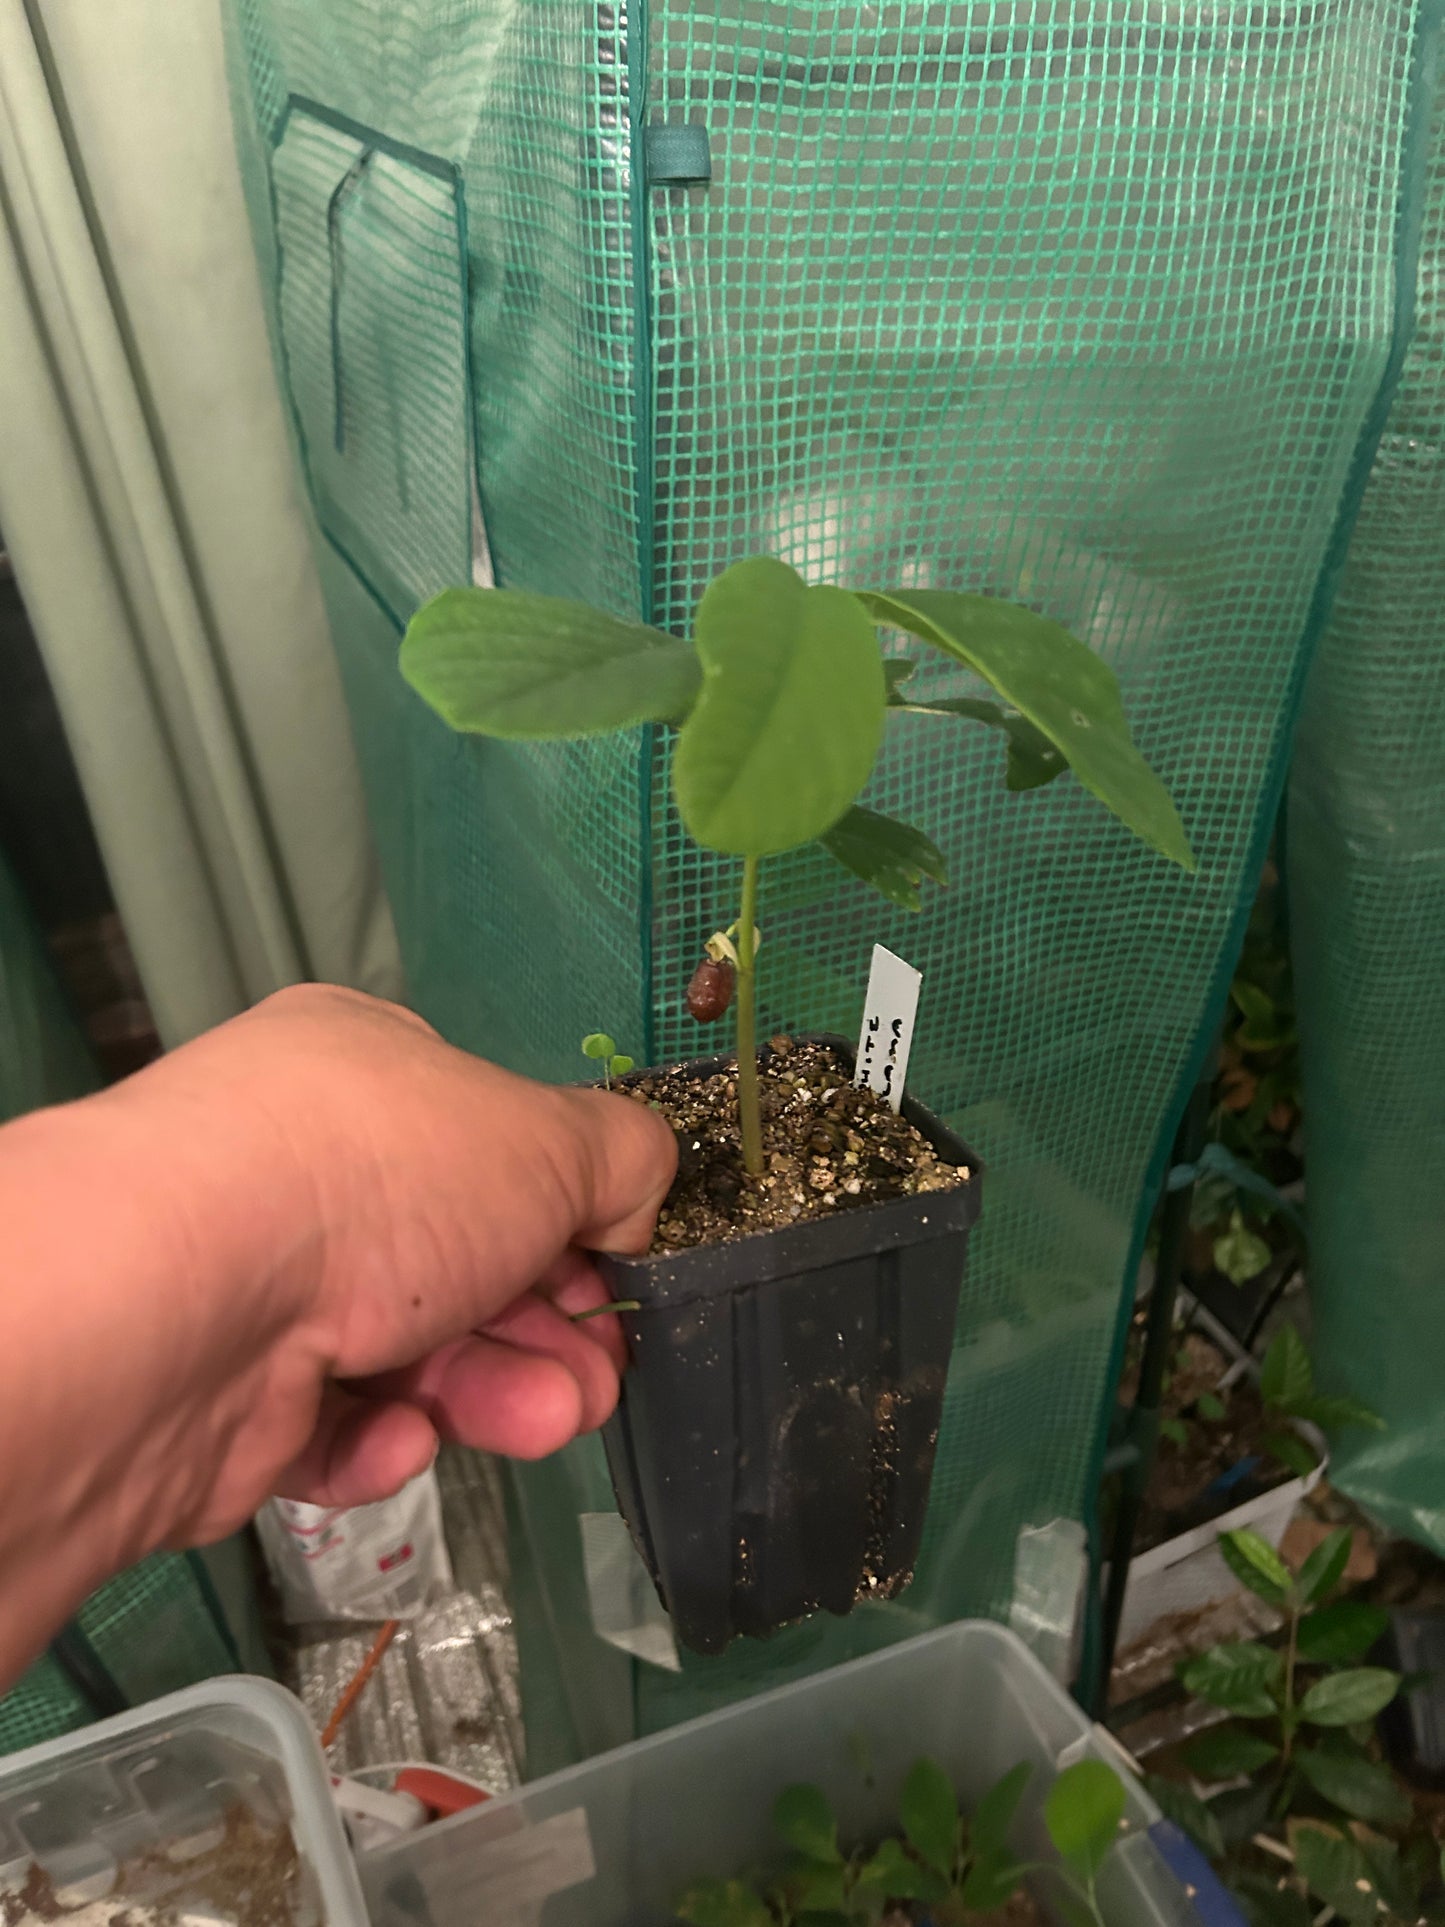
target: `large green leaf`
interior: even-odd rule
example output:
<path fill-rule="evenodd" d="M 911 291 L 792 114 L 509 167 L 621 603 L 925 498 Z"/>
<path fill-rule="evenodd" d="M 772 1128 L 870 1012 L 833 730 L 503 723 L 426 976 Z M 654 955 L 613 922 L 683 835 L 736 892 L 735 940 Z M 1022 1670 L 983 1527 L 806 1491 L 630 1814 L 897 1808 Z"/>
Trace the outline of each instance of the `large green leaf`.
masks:
<path fill-rule="evenodd" d="M 1297 1582 L 1299 1596 L 1306 1605 L 1315 1605 L 1327 1597 L 1339 1583 L 1349 1559 L 1353 1533 L 1347 1528 L 1340 1528 L 1320 1542 L 1308 1556 L 1301 1567 Z"/>
<path fill-rule="evenodd" d="M 795 1861 L 788 1869 L 782 1884 L 792 1909 L 796 1913 L 839 1912 L 847 1911 L 848 1869 L 844 1861 L 820 1862 L 801 1859 Z"/>
<path fill-rule="evenodd" d="M 1220 1553 L 1231 1570 L 1242 1583 L 1268 1604 L 1278 1606 L 1286 1601 L 1292 1582 L 1291 1574 L 1277 1552 L 1258 1534 L 1246 1528 L 1221 1534 L 1217 1542 Z"/>
<path fill-rule="evenodd" d="M 1380 1431 L 1387 1429 L 1387 1424 L 1381 1415 L 1359 1401 L 1345 1395 L 1313 1394 L 1295 1402 L 1291 1409 L 1292 1415 L 1308 1422 L 1328 1433 L 1354 1426 Z"/>
<path fill-rule="evenodd" d="M 1328 1675 L 1314 1684 L 1301 1701 L 1299 1711 L 1303 1720 L 1319 1726 L 1342 1727 L 1373 1719 L 1395 1696 L 1401 1678 L 1397 1673 L 1378 1667 L 1362 1667 Z"/>
<path fill-rule="evenodd" d="M 836 1862 L 841 1859 L 837 1841 L 836 1819 L 826 1797 L 816 1785 L 801 1783 L 786 1787 L 776 1801 L 773 1813 L 773 1827 L 782 1840 L 807 1860 L 820 1863 Z"/>
<path fill-rule="evenodd" d="M 952 1784 L 944 1770 L 930 1759 L 922 1758 L 917 1761 L 909 1772 L 900 1797 L 899 1817 L 907 1842 L 925 1863 L 945 1877 L 951 1874 L 958 1843 L 959 1817 L 957 1801 Z"/>
<path fill-rule="evenodd" d="M 1115 674 L 1094 652 L 1058 624 L 1025 609 L 994 598 L 943 591 L 919 590 L 888 593 L 859 592 L 859 599 L 878 623 L 906 630 L 970 666 L 1061 751 L 1085 787 L 1157 851 L 1192 871 L 1196 862 L 1171 797 L 1132 743 Z"/>
<path fill-rule="evenodd" d="M 811 588 L 784 563 L 762 556 L 734 565 L 711 583 L 699 604 L 694 637 L 703 672 L 703 688 L 678 738 L 673 782 L 684 823 L 697 842 L 725 854 L 760 857 L 812 841 L 839 821 L 867 782 L 880 744 L 885 716 L 885 681 L 876 631 L 857 601 L 841 589 Z"/>
<path fill-rule="evenodd" d="M 1298 1627 L 1297 1648 L 1300 1659 L 1311 1664 L 1347 1664 L 1365 1656 L 1382 1636 L 1388 1624 L 1388 1615 L 1384 1610 L 1361 1601 L 1346 1599 L 1324 1606 L 1302 1618 Z"/>
<path fill-rule="evenodd" d="M 1296 1763 L 1303 1776 L 1322 1797 L 1356 1819 L 1392 1825 L 1405 1825 L 1410 1819 L 1414 1808 L 1387 1768 L 1358 1752 L 1335 1752 L 1302 1748 L 1296 1756 Z"/>
<path fill-rule="evenodd" d="M 1245 1871 L 1231 1874 L 1230 1889 L 1242 1904 L 1251 1927 L 1311 1927 L 1312 1910 L 1304 1896 L 1286 1882 L 1256 1871 Z"/>
<path fill-rule="evenodd" d="M 855 804 L 821 839 L 822 845 L 842 865 L 900 907 L 917 913 L 921 908 L 920 886 L 925 876 L 943 886 L 949 881 L 945 860 L 929 838 L 914 827 Z"/>
<path fill-rule="evenodd" d="M 1183 1758 L 1190 1771 L 1202 1780 L 1225 1780 L 1252 1774 L 1278 1756 L 1280 1748 L 1260 1735 L 1227 1724 L 1206 1729 L 1189 1740 L 1183 1750 Z"/>
<path fill-rule="evenodd" d="M 1279 1653 L 1255 1643 L 1224 1642 L 1182 1663 L 1178 1677 L 1189 1692 L 1242 1717 L 1269 1717 L 1278 1710 L 1274 1692 L 1282 1677 L 1284 1663 Z"/>
<path fill-rule="evenodd" d="M 1259 1390 L 1266 1405 L 1289 1415 L 1294 1415 L 1299 1402 L 1312 1396 L 1314 1384 L 1312 1368 L 1306 1348 L 1297 1330 L 1287 1324 L 1280 1327 L 1267 1349 L 1261 1368 Z"/>
<path fill-rule="evenodd" d="M 1064 1770 L 1051 1787 L 1044 1806 L 1044 1821 L 1049 1838 L 1064 1862 L 1085 1882 L 1093 1881 L 1114 1843 L 1126 1804 L 1125 1788 L 1118 1774 L 1104 1762 L 1087 1758 Z"/>
<path fill-rule="evenodd" d="M 663 632 L 638 623 L 617 620 L 585 604 L 518 591 L 450 589 L 431 600 L 414 616 L 401 646 L 401 674 L 454 730 L 525 740 L 573 738 L 609 732 L 640 723 L 678 721 L 689 713 L 702 683 L 701 665 L 693 649 Z"/>

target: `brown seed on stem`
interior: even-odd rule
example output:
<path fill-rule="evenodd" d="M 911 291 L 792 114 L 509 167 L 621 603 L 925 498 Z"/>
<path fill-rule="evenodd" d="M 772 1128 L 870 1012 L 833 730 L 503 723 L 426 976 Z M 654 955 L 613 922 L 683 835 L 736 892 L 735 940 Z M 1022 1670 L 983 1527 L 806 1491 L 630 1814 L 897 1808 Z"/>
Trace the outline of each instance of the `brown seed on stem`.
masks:
<path fill-rule="evenodd" d="M 717 1021 L 726 1013 L 732 1003 L 736 984 L 736 969 L 730 960 L 715 961 L 706 957 L 698 966 L 688 987 L 685 1006 L 696 1021 L 707 1023 Z"/>

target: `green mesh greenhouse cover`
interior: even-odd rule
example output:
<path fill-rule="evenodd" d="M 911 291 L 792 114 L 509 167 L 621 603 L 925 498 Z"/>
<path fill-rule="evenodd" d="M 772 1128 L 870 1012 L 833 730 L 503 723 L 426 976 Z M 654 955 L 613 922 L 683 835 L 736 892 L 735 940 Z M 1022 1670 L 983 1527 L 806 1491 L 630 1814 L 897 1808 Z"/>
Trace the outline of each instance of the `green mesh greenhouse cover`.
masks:
<path fill-rule="evenodd" d="M 1005 794 L 998 746 L 917 716 L 899 721 L 879 765 L 872 800 L 933 830 L 956 878 L 919 920 L 885 912 L 811 856 L 777 862 L 764 905 L 767 1025 L 852 1028 L 871 943 L 882 938 L 926 973 L 912 1078 L 991 1167 L 958 1332 L 923 1560 L 904 1598 L 667 1671 L 626 1658 L 591 1630 L 578 1520 L 612 1506 L 594 1447 L 517 1475 L 513 1511 L 533 1770 L 958 1614 L 1008 1610 L 1020 1530 L 1089 1512 L 1143 1218 L 1223 990 L 1278 799 L 1298 697 L 1408 336 L 1437 17 L 1402 0 L 1259 6 L 1226 0 L 944 0 L 869 6 L 802 1 L 226 0 L 239 137 L 281 372 L 318 521 L 329 604 L 415 1003 L 455 1041 L 552 1078 L 577 1074 L 576 1040 L 602 1023 L 639 1059 L 695 1049 L 679 996 L 705 936 L 730 916 L 736 878 L 682 841 L 654 740 L 537 748 L 454 740 L 398 681 L 398 628 L 429 592 L 471 578 L 583 597 L 681 629 L 707 576 L 748 552 L 773 551 L 815 578 L 977 588 L 1029 601 L 1068 623 L 1117 668 L 1143 748 L 1172 787 L 1202 864 L 1197 879 L 1169 873 L 1067 781 L 1022 799 Z"/>
<path fill-rule="evenodd" d="M 235 1650 L 219 1629 L 220 1617 L 206 1574 L 189 1560 L 164 1555 L 113 1582 L 87 1603 L 79 1616 L 79 1628 L 122 1694 L 135 1703 L 235 1666 Z M 96 1087 L 97 1075 L 84 1040 L 52 977 L 39 934 L 5 859 L 0 855 L 0 1123 L 39 1106 L 79 1097 Z M 89 1722 L 93 1711 L 59 1665 L 47 1656 L 0 1703 L 0 1754 L 11 1752 Z"/>
<path fill-rule="evenodd" d="M 1290 887 L 1309 1132 L 1311 1287 L 1323 1378 L 1365 1400 L 1388 1420 L 1385 1433 L 1348 1435 L 1331 1476 L 1388 1524 L 1445 1550 L 1445 974 L 1445 97 L 1437 104 L 1423 219 L 1416 331 L 1370 480 L 1335 610 L 1309 683 L 1290 795 Z"/>

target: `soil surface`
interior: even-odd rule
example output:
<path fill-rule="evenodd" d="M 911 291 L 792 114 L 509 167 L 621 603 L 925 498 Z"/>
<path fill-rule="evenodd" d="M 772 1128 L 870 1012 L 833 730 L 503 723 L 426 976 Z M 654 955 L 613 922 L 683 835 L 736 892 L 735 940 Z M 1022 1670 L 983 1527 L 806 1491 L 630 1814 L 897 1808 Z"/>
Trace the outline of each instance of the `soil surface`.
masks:
<path fill-rule="evenodd" d="M 966 1912 L 956 1917 L 963 1927 L 1049 1927 L 1049 1917 L 1028 1889 L 1021 1887 L 1003 1907 L 986 1912 Z M 934 1917 L 921 1902 L 892 1908 L 884 1915 L 882 1927 L 912 1927 L 913 1923 Z"/>
<path fill-rule="evenodd" d="M 652 1253 L 708 1245 L 901 1198 L 952 1189 L 966 1181 L 971 1172 L 944 1161 L 922 1135 L 874 1092 L 853 1089 L 847 1065 L 829 1047 L 778 1037 L 759 1058 L 766 1171 L 760 1178 L 749 1177 L 744 1166 L 737 1115 L 735 1058 L 710 1077 L 698 1078 L 685 1065 L 630 1078 L 621 1088 L 634 1099 L 660 1109 L 679 1139 L 679 1171 L 661 1211 Z"/>
<path fill-rule="evenodd" d="M 302 1904 L 300 1860 L 289 1826 L 265 1826 L 247 1807 L 239 1804 L 226 1811 L 223 1834 L 215 1845 L 190 1858 L 157 1847 L 123 1864 L 112 1892 L 103 1900 L 72 1907 L 63 1904 L 50 1879 L 38 1865 L 31 1865 L 22 1888 L 0 1895 L 0 1927 L 31 1927 L 56 1922 L 65 1927 L 172 1927 L 188 1911 L 214 1913 L 243 1927 L 294 1927 L 312 1911 Z"/>

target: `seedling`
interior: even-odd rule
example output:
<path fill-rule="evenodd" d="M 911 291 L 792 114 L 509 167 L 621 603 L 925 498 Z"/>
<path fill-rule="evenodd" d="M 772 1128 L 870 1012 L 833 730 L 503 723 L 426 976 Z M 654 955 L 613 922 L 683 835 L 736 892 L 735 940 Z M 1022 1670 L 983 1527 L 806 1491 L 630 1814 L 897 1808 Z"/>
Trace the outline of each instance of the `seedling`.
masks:
<path fill-rule="evenodd" d="M 1343 1527 L 1322 1540 L 1294 1574 L 1264 1538 L 1245 1529 L 1220 1535 L 1219 1549 L 1233 1572 L 1253 1594 L 1285 1614 L 1287 1627 L 1284 1651 L 1258 1642 L 1224 1642 L 1182 1663 L 1178 1674 L 1187 1691 L 1236 1716 L 1231 1722 L 1203 1730 L 1184 1748 L 1184 1762 L 1201 1781 L 1251 1780 L 1247 1827 L 1283 1822 L 1304 1794 L 1358 1821 L 1402 1825 L 1411 1818 L 1411 1805 L 1388 1769 L 1369 1750 L 1375 1719 L 1400 1688 L 1400 1674 L 1362 1663 L 1385 1629 L 1387 1614 L 1357 1599 L 1333 1599 L 1348 1562 L 1352 1534 Z M 1225 1851 L 1218 1814 L 1206 1804 L 1167 1781 L 1150 1779 L 1149 1785 L 1173 1817 L 1216 1855 Z"/>
<path fill-rule="evenodd" d="M 623 1077 L 635 1068 L 635 1061 L 632 1057 L 618 1053 L 615 1041 L 605 1033 L 591 1033 L 582 1040 L 581 1048 L 585 1057 L 600 1064 L 604 1085 L 610 1091 L 613 1078 Z"/>
<path fill-rule="evenodd" d="M 1259 1390 L 1267 1415 L 1278 1425 L 1263 1441 L 1265 1448 L 1297 1475 L 1305 1476 L 1314 1468 L 1316 1457 L 1299 1433 L 1289 1428 L 1288 1420 L 1306 1422 L 1329 1434 L 1353 1425 L 1385 1430 L 1385 1421 L 1366 1405 L 1348 1396 L 1321 1394 L 1316 1390 L 1311 1359 L 1296 1327 L 1286 1324 L 1275 1334 L 1262 1361 Z"/>
<path fill-rule="evenodd" d="M 1086 787 L 1149 846 L 1188 870 L 1195 864 L 1170 795 L 1133 745 L 1112 670 L 1061 626 L 1031 611 L 992 598 L 930 589 L 880 593 L 810 585 L 780 560 L 757 556 L 727 569 L 708 586 L 696 613 L 693 642 L 575 603 L 518 591 L 459 589 L 443 592 L 415 615 L 401 648 L 401 672 L 448 724 L 460 731 L 521 740 L 581 738 L 644 726 L 674 730 L 673 790 L 684 824 L 700 846 L 741 860 L 740 909 L 727 935 L 734 972 L 740 1132 L 747 1172 L 762 1173 L 763 1151 L 756 1052 L 756 975 L 761 864 L 772 856 L 814 842 L 896 905 L 917 911 L 924 879 L 946 883 L 946 862 L 927 834 L 860 805 L 891 714 L 980 722 L 999 731 L 1007 745 L 1006 782 L 1013 791 L 1039 787 L 1071 767 Z M 981 677 L 999 700 L 968 696 L 914 700 L 909 688 L 917 663 L 883 658 L 878 629 L 903 631 Z"/>
<path fill-rule="evenodd" d="M 1044 1806 L 1044 1825 L 1060 1861 L 1024 1862 L 1008 1846 L 1008 1835 L 1033 1770 L 1027 1763 L 1015 1767 L 981 1798 L 971 1816 L 961 1816 L 952 1784 L 940 1766 L 925 1757 L 912 1766 L 899 1801 L 899 1830 L 870 1851 L 844 1852 L 839 1843 L 837 1821 L 822 1789 L 807 1783 L 786 1788 L 774 1809 L 774 1829 L 792 1853 L 783 1875 L 764 1890 L 741 1879 L 698 1883 L 682 1898 L 677 1912 L 695 1927 L 786 1927 L 826 1919 L 871 1927 L 893 1906 L 909 1903 L 937 1927 L 960 1927 L 969 1917 L 1004 1907 L 1031 1873 L 1056 1882 L 1063 1913 L 1082 1927 L 1104 1927 L 1097 1900 L 1097 1879 L 1124 1817 L 1125 1791 L 1117 1774 L 1101 1761 L 1083 1760 L 1057 1776 Z"/>

